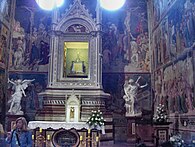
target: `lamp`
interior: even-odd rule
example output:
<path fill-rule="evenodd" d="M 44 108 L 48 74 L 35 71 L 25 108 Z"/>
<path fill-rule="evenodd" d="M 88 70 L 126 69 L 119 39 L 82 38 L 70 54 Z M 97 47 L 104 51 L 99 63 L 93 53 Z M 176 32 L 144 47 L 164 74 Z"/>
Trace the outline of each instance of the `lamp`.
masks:
<path fill-rule="evenodd" d="M 60 7 L 62 4 L 63 6 L 64 0 L 35 0 L 39 7 L 45 10 L 52 10 L 56 7 Z"/>
<path fill-rule="evenodd" d="M 114 11 L 119 9 L 124 5 L 126 0 L 100 0 L 100 6 L 105 9 L 107 10 Z"/>
<path fill-rule="evenodd" d="M 120 9 L 125 3 L 126 0 L 99 0 L 100 2 L 101 7 L 107 10 L 113 11 L 116 10 Z M 64 0 L 35 0 L 36 2 L 39 6 L 41 8 L 45 10 L 52 10 L 56 7 L 60 7 L 62 4 L 63 6 Z"/>

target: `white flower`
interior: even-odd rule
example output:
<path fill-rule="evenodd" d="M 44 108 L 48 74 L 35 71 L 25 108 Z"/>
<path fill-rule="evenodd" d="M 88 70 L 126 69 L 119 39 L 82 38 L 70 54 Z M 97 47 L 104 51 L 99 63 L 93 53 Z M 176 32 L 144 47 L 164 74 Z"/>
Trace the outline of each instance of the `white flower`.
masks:
<path fill-rule="evenodd" d="M 170 137 L 170 141 L 173 142 L 175 141 L 175 138 L 174 137 Z"/>

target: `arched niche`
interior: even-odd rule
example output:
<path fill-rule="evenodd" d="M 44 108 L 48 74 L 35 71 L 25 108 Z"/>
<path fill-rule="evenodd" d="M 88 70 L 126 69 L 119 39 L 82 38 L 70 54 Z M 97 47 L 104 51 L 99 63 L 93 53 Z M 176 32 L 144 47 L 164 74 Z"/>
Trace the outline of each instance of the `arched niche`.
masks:
<path fill-rule="evenodd" d="M 73 94 L 74 95 L 72 95 L 67 99 L 66 104 L 66 108 L 65 106 L 66 110 L 66 122 L 79 122 L 80 118 L 80 100 L 77 96 Z"/>

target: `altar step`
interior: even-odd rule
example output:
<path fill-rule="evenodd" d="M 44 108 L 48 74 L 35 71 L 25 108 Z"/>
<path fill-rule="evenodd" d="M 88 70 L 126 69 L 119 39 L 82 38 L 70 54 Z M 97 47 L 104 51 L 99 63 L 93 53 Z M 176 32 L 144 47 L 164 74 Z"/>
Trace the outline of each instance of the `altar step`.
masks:
<path fill-rule="evenodd" d="M 135 144 L 123 143 L 118 143 L 110 145 L 106 144 L 108 145 L 102 144 L 100 144 L 100 147 L 135 147 Z"/>
<path fill-rule="evenodd" d="M 100 147 L 140 147 L 135 145 L 137 144 L 133 143 L 129 143 L 123 142 L 119 143 L 119 142 L 112 144 L 106 144 L 108 143 L 105 144 L 101 142 Z M 143 143 L 147 146 L 145 147 L 155 147 L 155 144 L 150 142 L 145 142 Z"/>
<path fill-rule="evenodd" d="M 136 147 L 136 145 L 135 144 L 127 143 L 115 143 L 117 144 L 109 145 L 100 144 L 100 147 Z M 146 147 L 155 147 L 155 145 L 151 143 L 145 143 Z"/>

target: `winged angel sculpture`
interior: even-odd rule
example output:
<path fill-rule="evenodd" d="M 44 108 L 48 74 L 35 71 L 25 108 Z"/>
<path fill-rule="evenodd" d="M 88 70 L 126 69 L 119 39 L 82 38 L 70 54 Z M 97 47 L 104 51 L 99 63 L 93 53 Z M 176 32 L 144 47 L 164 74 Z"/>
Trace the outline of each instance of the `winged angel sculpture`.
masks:
<path fill-rule="evenodd" d="M 23 111 L 21 109 L 21 100 L 23 95 L 26 96 L 25 91 L 24 91 L 32 81 L 36 80 L 35 79 L 31 80 L 23 80 L 23 81 L 20 79 L 18 79 L 14 81 L 12 81 L 8 79 L 8 83 L 10 83 L 14 85 L 15 87 L 15 92 L 12 94 L 11 98 L 8 102 L 8 103 L 11 103 L 10 107 L 8 111 L 10 113 L 16 115 L 23 115 Z"/>

